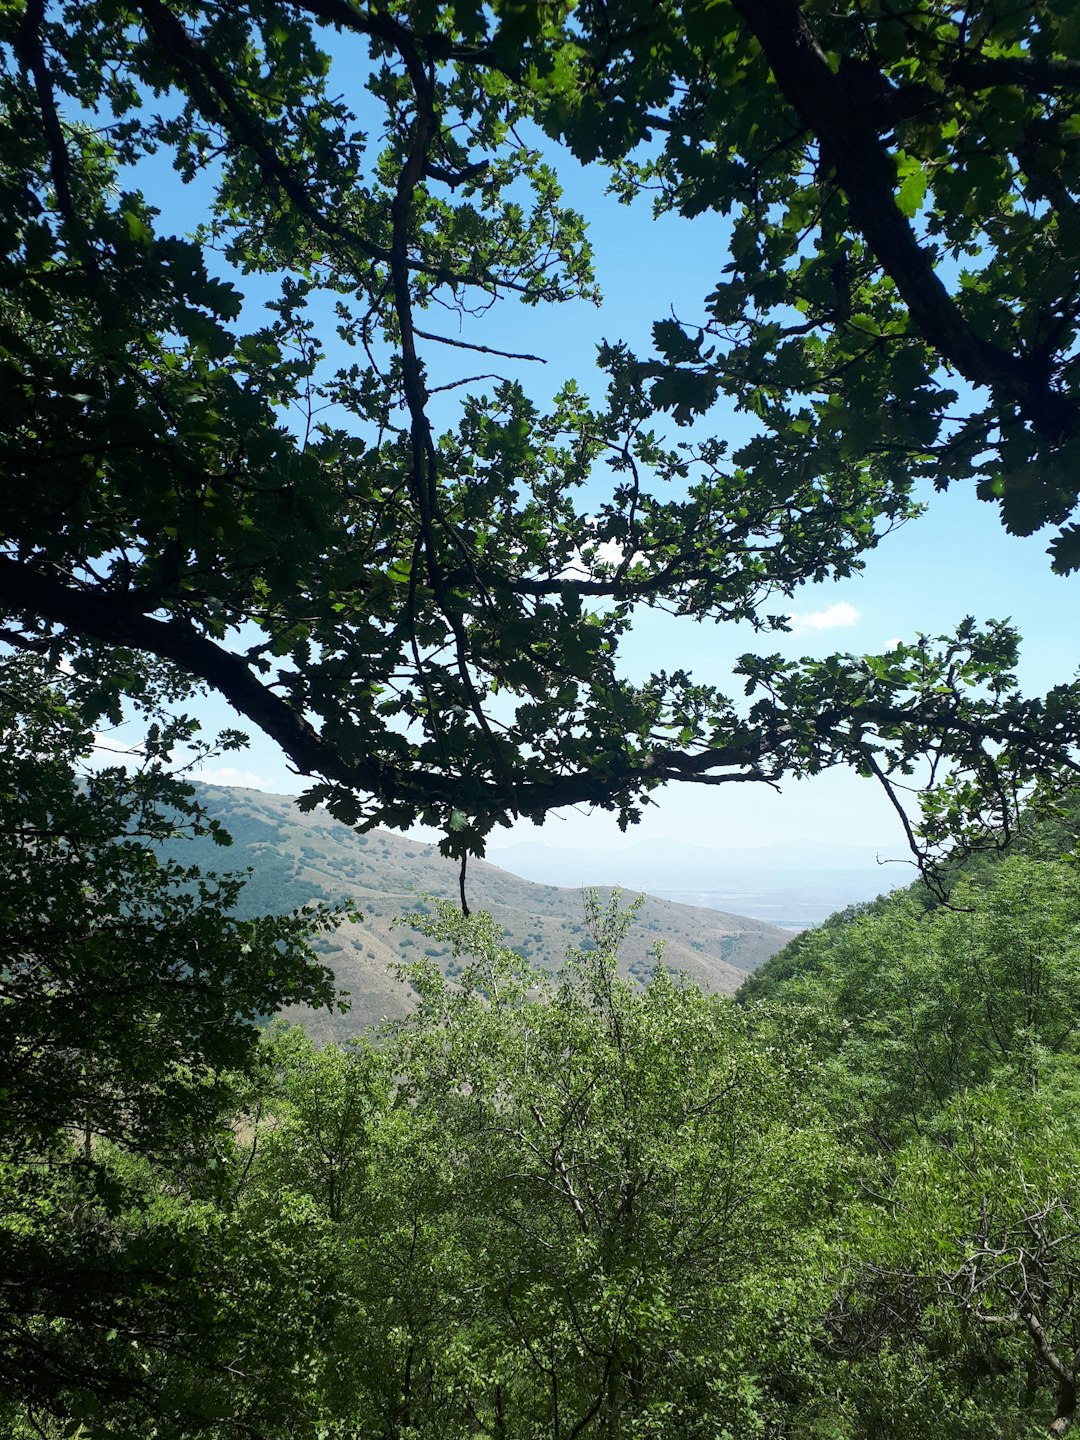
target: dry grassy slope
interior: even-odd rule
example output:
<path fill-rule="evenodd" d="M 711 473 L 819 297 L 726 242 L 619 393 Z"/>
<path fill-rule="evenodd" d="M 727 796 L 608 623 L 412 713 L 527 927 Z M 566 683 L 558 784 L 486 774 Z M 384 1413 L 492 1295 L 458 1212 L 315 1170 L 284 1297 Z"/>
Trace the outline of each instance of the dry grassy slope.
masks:
<path fill-rule="evenodd" d="M 350 993 L 351 1010 L 345 1017 L 303 1016 L 308 1027 L 324 1038 L 356 1033 L 377 1020 L 408 1012 L 411 992 L 389 972 L 392 965 L 431 956 L 452 976 L 456 967 L 449 951 L 411 928 L 391 925 L 405 912 L 429 908 L 428 897 L 457 898 L 457 868 L 433 847 L 382 830 L 360 835 L 321 812 L 302 813 L 291 798 L 249 790 L 205 786 L 202 798 L 235 838 L 231 849 L 183 847 L 185 859 L 219 870 L 252 868 L 244 903 L 249 913 L 288 910 L 315 900 L 353 900 L 364 914 L 364 924 L 343 926 L 324 946 L 340 987 Z M 728 993 L 791 938 L 788 933 L 751 919 L 647 896 L 621 958 L 623 971 L 643 981 L 653 967 L 652 947 L 663 940 L 665 963 L 707 989 Z M 507 931 L 507 944 L 538 964 L 557 969 L 568 947 L 588 942 L 579 890 L 533 884 L 485 862 L 474 861 L 467 872 L 470 907 L 491 912 Z"/>

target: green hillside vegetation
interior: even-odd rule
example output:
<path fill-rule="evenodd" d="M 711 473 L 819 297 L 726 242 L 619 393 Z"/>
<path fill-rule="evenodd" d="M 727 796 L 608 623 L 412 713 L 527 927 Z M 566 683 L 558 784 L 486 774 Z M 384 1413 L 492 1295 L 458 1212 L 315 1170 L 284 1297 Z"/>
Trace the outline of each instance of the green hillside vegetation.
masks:
<path fill-rule="evenodd" d="M 536 1437 L 829 1437 L 833 1440 L 1057 1440 L 1074 1426 L 1080 1360 L 1080 869 L 1058 854 L 1069 827 L 1035 827 L 1024 852 L 952 877 L 948 906 L 916 890 L 835 919 L 777 958 L 767 1000 L 708 993 L 658 961 L 645 985 L 623 972 L 637 917 L 614 898 L 586 897 L 581 945 L 541 968 L 506 946 L 497 920 L 434 899 L 420 908 L 409 1006 L 365 1038 L 318 1046 L 303 1027 L 258 1019 L 289 1004 L 330 1007 L 334 985 L 311 947 L 348 917 L 324 906 L 292 917 L 244 917 L 237 883 L 209 879 L 167 854 L 214 846 L 215 818 L 166 768 L 184 725 L 155 727 L 139 770 L 79 771 L 89 737 L 75 704 L 27 657 L 0 666 L 5 969 L 0 1024 L 0 1427 L 15 1440 L 299 1440 L 532 1440 Z M 336 831 L 283 826 L 289 802 L 227 791 L 214 797 L 250 850 L 289 833 L 300 886 L 329 866 Z M 358 849 L 388 851 L 405 876 L 430 852 L 374 834 Z"/>
<path fill-rule="evenodd" d="M 804 979 L 822 969 L 840 936 L 850 935 L 852 926 L 873 930 L 873 921 L 880 920 L 885 931 L 902 915 L 930 917 L 944 905 L 965 911 L 978 901 L 980 892 L 991 890 L 1000 881 L 999 867 L 1020 857 L 1053 861 L 1080 853 L 1080 802 L 1071 791 L 1052 804 L 1023 815 L 1020 827 L 1007 846 L 982 851 L 940 868 L 932 886 L 919 879 L 904 890 L 848 907 L 829 917 L 821 926 L 801 933 L 749 975 L 739 988 L 738 997 L 742 1003 L 765 1000 L 796 992 Z"/>
<path fill-rule="evenodd" d="M 769 1002 L 738 1005 L 657 970 L 646 987 L 620 977 L 616 960 L 634 916 L 594 899 L 585 917 L 593 940 L 554 977 L 502 946 L 496 923 L 440 904 L 423 924 L 427 937 L 451 948 L 461 968 L 450 983 L 432 958 L 412 968 L 417 1007 L 371 1040 L 316 1047 L 300 1027 L 272 1026 L 246 1079 L 233 1077 L 233 1120 L 210 1170 L 103 1139 L 93 1149 L 101 1191 L 81 1212 L 144 1285 L 138 1304 L 49 1318 L 48 1361 L 32 1405 L 12 1399 L 7 1420 L 12 1435 L 345 1437 L 728 1436 L 941 1437 L 1065 1435 L 1075 1417 L 1080 1296 L 1080 1196 L 1077 1179 L 1080 988 L 1080 873 L 1062 862 L 1015 856 L 980 883 L 957 882 L 952 909 L 927 910 L 907 896 L 818 932 L 828 955 Z M 45 1320 L 24 1316 L 24 1336 L 39 1338 Z"/>
<path fill-rule="evenodd" d="M 380 829 L 361 835 L 320 810 L 303 812 L 292 797 L 267 795 L 257 791 L 206 786 L 196 791 L 208 815 L 219 822 L 234 841 L 228 850 L 219 849 L 209 835 L 176 843 L 166 853 L 207 870 L 250 871 L 239 902 L 242 915 L 284 914 L 311 903 L 352 904 L 362 913 L 362 921 L 345 921 L 318 943 L 319 953 L 334 972 L 338 988 L 348 995 L 348 1013 L 290 1010 L 319 1041 L 358 1034 L 380 1019 L 403 1016 L 415 1003 L 415 992 L 392 973 L 401 963 L 433 958 L 452 979 L 462 969 L 449 944 L 400 923 L 404 913 L 433 914 L 433 900 L 458 898 L 458 867 L 439 854 L 438 848 Z M 652 947 L 662 940 L 665 964 L 707 990 L 731 994 L 750 972 L 787 943 L 788 933 L 756 920 L 647 896 L 637 913 L 637 924 L 621 950 L 621 972 L 643 984 L 655 968 Z M 469 904 L 493 915 L 505 933 L 505 944 L 541 968 L 559 968 L 569 948 L 591 945 L 580 890 L 534 884 L 482 861 L 471 862 L 468 871 Z"/>

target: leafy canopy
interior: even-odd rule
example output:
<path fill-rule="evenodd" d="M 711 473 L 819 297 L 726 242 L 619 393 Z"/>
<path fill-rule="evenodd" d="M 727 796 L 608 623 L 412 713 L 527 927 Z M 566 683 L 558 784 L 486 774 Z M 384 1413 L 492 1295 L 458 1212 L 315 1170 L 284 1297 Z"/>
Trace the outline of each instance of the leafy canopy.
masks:
<path fill-rule="evenodd" d="M 850 574 L 888 529 L 911 514 L 913 480 L 978 477 L 1014 530 L 1065 522 L 1076 497 L 1071 388 L 1075 285 L 1073 73 L 1066 12 L 882 8 L 763 5 L 353 7 L 342 0 L 272 0 L 210 8 L 177 0 L 24 1 L 0 16 L 0 264 L 0 426 L 5 464 L 0 598 L 11 643 L 97 656 L 104 704 L 119 705 L 125 683 L 109 647 L 149 652 L 218 690 L 317 784 L 308 795 L 354 823 L 437 824 L 450 854 L 478 852 L 492 826 L 571 803 L 599 804 L 631 822 L 651 789 L 665 782 L 774 781 L 845 763 L 879 779 L 900 808 L 899 785 L 929 759 L 935 777 L 922 844 L 1009 827 L 1019 795 L 1071 759 L 1079 712 L 1073 687 L 1029 700 L 1011 678 L 1017 638 L 1004 624 L 910 644 L 887 656 L 792 664 L 766 653 L 744 657 L 726 689 L 665 672 L 629 681 L 618 650 L 637 605 L 657 605 L 698 621 L 749 621 L 766 634 L 799 583 Z M 545 411 L 509 378 L 436 400 L 429 358 L 457 345 L 453 320 L 509 297 L 531 306 L 595 294 L 584 220 L 565 206 L 548 160 L 530 141 L 532 122 L 618 164 L 616 184 L 660 183 L 662 204 L 733 211 L 731 250 L 701 327 L 658 324 L 656 358 L 606 346 L 601 404 L 570 383 Z M 658 409 L 687 420 L 722 393 L 756 417 L 759 432 L 732 455 L 719 439 L 679 448 L 654 429 Z M 139 189 L 140 176 L 168 164 L 202 198 L 179 236 Z M 1072 564 L 1066 527 L 1056 563 Z"/>
<path fill-rule="evenodd" d="M 8 1401 L 88 1420 L 104 1406 L 164 1404 L 145 1363 L 148 1346 L 186 1352 L 193 1332 L 213 1326 L 210 1296 L 191 1272 L 201 1206 L 227 1194 L 237 1080 L 257 1068 L 259 1022 L 285 1003 L 332 1004 L 332 976 L 316 959 L 310 942 L 337 918 L 326 906 L 307 914 L 242 920 L 233 913 L 242 878 L 207 876 L 161 855 L 160 841 L 214 828 L 169 769 L 170 750 L 190 732 L 186 722 L 152 718 L 141 762 L 87 771 L 83 762 L 93 740 L 82 707 L 94 708 L 93 679 L 58 675 L 38 659 L 21 656 L 0 662 L 0 1160 L 0 1415 Z M 168 700 L 169 678 L 129 659 L 129 683 L 151 716 Z M 171 1201 L 181 1193 L 195 1209 Z M 148 1433 L 138 1419 L 129 1433 Z"/>
<path fill-rule="evenodd" d="M 821 479 L 848 471 L 890 485 L 916 474 L 942 486 L 973 477 L 1014 534 L 1060 526 L 1050 548 L 1057 570 L 1080 567 L 1080 531 L 1074 522 L 1080 418 L 1076 390 L 1080 161 L 1076 14 L 1069 4 L 1018 6 L 987 0 L 961 9 L 927 0 L 903 7 L 748 0 L 685 4 L 582 0 L 559 47 L 537 46 L 535 62 L 546 122 L 583 157 L 611 160 L 625 194 L 650 183 L 658 206 L 692 216 L 712 210 L 731 217 L 730 244 L 698 323 L 659 322 L 654 332 L 660 359 L 647 364 L 654 404 L 702 412 L 722 393 L 760 417 L 762 433 L 746 450 L 747 467 L 764 482 L 797 468 Z"/>

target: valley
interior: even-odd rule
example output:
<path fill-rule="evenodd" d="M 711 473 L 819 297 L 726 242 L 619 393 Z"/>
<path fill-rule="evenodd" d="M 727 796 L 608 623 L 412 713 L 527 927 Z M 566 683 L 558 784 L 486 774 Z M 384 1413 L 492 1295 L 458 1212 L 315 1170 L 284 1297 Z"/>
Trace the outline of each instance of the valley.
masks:
<path fill-rule="evenodd" d="M 224 850 L 206 838 L 172 845 L 171 853 L 185 864 L 196 864 L 206 871 L 252 871 L 240 899 L 243 914 L 281 913 L 320 901 L 354 903 L 363 915 L 363 923 L 346 923 L 319 946 L 341 990 L 348 992 L 350 1009 L 343 1015 L 287 1010 L 287 1018 L 301 1019 L 315 1040 L 341 1040 L 412 1009 L 412 990 L 393 973 L 396 966 L 429 957 L 452 977 L 456 964 L 448 946 L 430 940 L 399 921 L 408 912 L 426 913 L 435 899 L 458 900 L 458 866 L 440 855 L 437 848 L 382 829 L 361 835 L 319 810 L 304 814 L 293 798 L 237 788 L 199 786 L 199 799 L 233 836 L 233 845 Z M 761 920 L 648 894 L 621 958 L 623 972 L 644 983 L 654 968 L 653 948 L 661 942 L 665 964 L 709 992 L 733 993 L 745 977 L 789 942 L 792 932 Z M 581 884 L 538 884 L 484 861 L 474 861 L 467 872 L 470 907 L 490 912 L 506 931 L 506 944 L 537 965 L 555 969 L 570 946 L 589 946 L 582 908 Z M 625 889 L 627 903 L 638 891 Z"/>

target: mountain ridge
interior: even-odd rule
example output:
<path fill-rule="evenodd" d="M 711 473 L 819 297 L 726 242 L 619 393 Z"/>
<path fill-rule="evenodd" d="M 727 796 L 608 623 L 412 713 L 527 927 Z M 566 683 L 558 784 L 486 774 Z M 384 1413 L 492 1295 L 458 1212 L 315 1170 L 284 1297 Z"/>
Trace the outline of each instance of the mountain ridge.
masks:
<path fill-rule="evenodd" d="M 449 948 L 395 922 L 406 911 L 429 912 L 432 899 L 458 900 L 458 867 L 431 845 L 381 829 L 359 834 L 319 809 L 303 813 L 293 798 L 242 788 L 199 784 L 197 796 L 212 818 L 220 820 L 235 842 L 225 851 L 205 839 L 175 843 L 170 851 L 185 863 L 218 872 L 252 870 L 242 896 L 243 914 L 278 912 L 321 901 L 352 901 L 365 916 L 361 924 L 346 923 L 320 943 L 320 953 L 334 971 L 339 986 L 349 992 L 352 1009 L 345 1017 L 290 1010 L 319 1040 L 348 1038 L 382 1019 L 403 1016 L 413 1005 L 410 989 L 392 976 L 391 967 L 422 957 L 432 959 L 451 977 L 457 972 Z M 763 921 L 646 895 L 621 959 L 622 972 L 644 982 L 655 963 L 648 953 L 657 940 L 664 942 L 664 963 L 706 989 L 732 994 L 751 971 L 784 946 L 792 935 Z M 467 882 L 471 908 L 489 911 L 507 932 L 507 945 L 547 969 L 558 968 L 569 946 L 589 943 L 579 888 L 532 883 L 492 863 L 476 860 L 469 864 Z M 612 887 L 598 886 L 605 899 Z M 627 904 L 636 892 L 624 891 Z"/>

